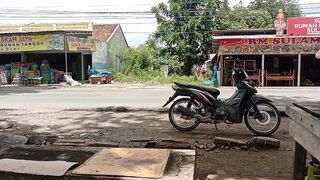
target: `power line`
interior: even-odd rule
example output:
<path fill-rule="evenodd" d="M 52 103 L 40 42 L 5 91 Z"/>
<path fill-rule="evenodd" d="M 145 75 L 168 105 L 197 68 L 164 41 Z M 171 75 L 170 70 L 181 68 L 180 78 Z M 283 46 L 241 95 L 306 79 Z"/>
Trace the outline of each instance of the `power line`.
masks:
<path fill-rule="evenodd" d="M 26 12 L 45 13 L 89 13 L 105 13 L 124 14 L 154 14 L 153 12 L 149 10 L 133 11 L 75 11 L 71 10 L 67 11 L 63 10 L 49 10 L 29 9 L 14 7 L 10 7 L 12 8 L 0 8 L 3 11 L 15 11 L 19 12 L 23 11 Z M 216 9 L 208 8 L 204 8 L 201 10 L 171 10 L 171 12 L 182 12 L 180 13 L 187 12 L 193 13 L 198 12 L 212 12 L 209 10 L 218 10 Z M 311 8 L 318 8 L 314 6 L 316 5 L 320 5 L 320 3 L 300 3 L 297 5 L 304 6 L 311 6 Z M 113 5 L 94 5 L 92 6 L 102 7 L 107 6 L 105 7 L 115 6 Z M 133 4 L 133 6 L 138 5 L 148 5 L 146 4 Z M 51 6 L 54 7 L 65 7 L 63 6 Z M 302 7 L 300 8 L 304 8 L 306 7 Z M 219 10 L 220 12 L 222 11 L 220 10 Z"/>
<path fill-rule="evenodd" d="M 5 19 L 12 20 L 19 20 L 34 19 L 38 20 L 43 19 L 43 20 L 62 19 L 73 19 L 86 18 L 90 19 L 95 18 L 100 18 L 98 19 L 107 18 L 117 20 L 124 19 L 122 20 L 135 19 L 156 19 L 151 11 L 72 11 L 50 10 L 30 10 L 15 8 L 0 8 L 0 17 Z M 306 7 L 300 9 L 308 9 L 308 11 L 304 11 L 303 14 L 314 14 L 317 13 L 310 10 L 318 10 L 318 7 L 315 7 L 315 5 L 320 5 L 320 3 L 304 3 L 298 5 L 314 5 L 311 7 L 306 6 Z M 170 11 L 173 13 L 177 12 L 184 13 L 201 13 L 212 12 L 207 10 L 184 10 Z M 207 18 L 211 18 L 211 16 L 189 15 L 184 15 L 176 17 L 170 17 L 176 19 L 183 19 L 187 17 L 196 18 L 196 17 Z M 15 13 L 7 14 L 13 11 L 17 11 Z M 59 17 L 61 16 L 69 16 L 67 17 Z M 106 6 L 113 6 L 111 5 L 103 5 Z M 70 15 L 75 16 L 70 18 Z M 219 12 L 225 12 L 220 10 Z M 142 24 L 144 23 L 139 23 Z"/>
<path fill-rule="evenodd" d="M 88 5 L 88 7 L 115 7 L 124 6 L 121 4 L 95 4 L 91 5 Z M 156 6 L 160 3 L 151 3 L 149 4 L 127 4 L 130 5 L 131 7 L 140 6 Z M 64 5 L 60 5 L 60 6 L 55 5 L 53 6 L 36 6 L 33 8 L 58 8 L 65 7 Z M 304 6 L 309 5 L 313 5 L 320 4 L 320 3 L 299 3 L 296 5 Z M 20 6 L 15 6 L 17 7 L 13 7 L 16 8 Z"/>

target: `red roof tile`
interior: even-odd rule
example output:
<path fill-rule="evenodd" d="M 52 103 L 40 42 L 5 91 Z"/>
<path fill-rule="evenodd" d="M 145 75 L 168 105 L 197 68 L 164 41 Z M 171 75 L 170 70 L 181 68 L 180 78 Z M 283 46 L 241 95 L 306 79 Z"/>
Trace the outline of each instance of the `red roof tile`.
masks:
<path fill-rule="evenodd" d="M 93 25 L 93 38 L 101 41 L 107 41 L 107 40 L 112 34 L 116 29 L 118 25 L 119 24 L 105 24 L 101 25 Z"/>

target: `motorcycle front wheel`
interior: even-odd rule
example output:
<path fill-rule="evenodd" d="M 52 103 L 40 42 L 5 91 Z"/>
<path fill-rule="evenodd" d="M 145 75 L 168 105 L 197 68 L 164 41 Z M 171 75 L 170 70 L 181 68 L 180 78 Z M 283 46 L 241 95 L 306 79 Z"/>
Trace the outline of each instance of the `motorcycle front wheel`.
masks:
<path fill-rule="evenodd" d="M 279 127 L 281 122 L 281 118 L 280 113 L 276 107 L 272 104 L 268 102 L 258 102 L 256 105 L 259 110 L 262 117 L 262 118 L 258 119 L 256 115 L 257 113 L 255 112 L 253 107 L 248 108 L 245 112 L 244 115 L 244 120 L 246 125 L 248 129 L 257 135 L 261 135 L 263 136 L 270 135 L 276 131 Z"/>
<path fill-rule="evenodd" d="M 192 101 L 190 101 L 190 98 L 183 98 L 176 100 L 171 106 L 169 110 L 169 119 L 171 124 L 177 129 L 181 131 L 190 131 L 196 128 L 199 124 L 200 123 L 196 121 L 196 118 L 193 118 L 188 116 L 182 115 L 182 113 L 177 110 L 179 106 L 182 106 L 192 111 L 193 112 L 197 113 L 196 110 L 198 105 L 196 102 Z"/>

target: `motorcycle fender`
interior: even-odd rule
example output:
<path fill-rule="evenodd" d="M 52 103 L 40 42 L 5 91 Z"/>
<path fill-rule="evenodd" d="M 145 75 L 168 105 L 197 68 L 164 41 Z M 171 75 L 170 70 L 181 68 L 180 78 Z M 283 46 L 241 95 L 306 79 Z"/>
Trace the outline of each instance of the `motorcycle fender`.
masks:
<path fill-rule="evenodd" d="M 162 107 L 164 108 L 166 106 L 175 99 L 178 95 L 176 92 L 171 98 L 170 96 L 168 100 Z"/>
<path fill-rule="evenodd" d="M 259 102 L 273 102 L 273 101 L 261 95 L 259 95 L 255 94 L 254 96 L 253 94 L 254 100 L 255 98 L 256 103 Z"/>

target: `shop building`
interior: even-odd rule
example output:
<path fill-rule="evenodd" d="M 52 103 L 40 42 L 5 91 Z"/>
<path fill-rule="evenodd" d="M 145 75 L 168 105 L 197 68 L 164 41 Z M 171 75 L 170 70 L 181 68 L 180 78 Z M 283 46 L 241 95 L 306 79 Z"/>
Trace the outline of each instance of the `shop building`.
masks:
<path fill-rule="evenodd" d="M 0 26 L 0 65 L 7 65 L 13 63 L 23 65 L 33 64 L 39 66 L 45 62 L 49 64 L 51 69 L 54 69 L 72 75 L 73 78 L 79 80 L 83 80 L 87 79 L 87 70 L 90 65 L 100 70 L 106 70 L 109 68 L 115 68 L 119 69 L 121 66 L 118 58 L 116 54 L 123 51 L 129 47 L 126 41 L 120 25 L 94 25 L 91 23 L 66 23 L 64 24 L 37 24 L 15 25 L 4 25 Z M 14 76 L 14 73 L 10 74 Z"/>
<path fill-rule="evenodd" d="M 276 30 L 272 29 L 251 29 L 249 30 L 226 30 L 213 32 L 213 48 L 220 54 L 219 68 L 220 72 L 219 79 L 221 84 L 226 86 L 233 85 L 231 78 L 231 70 L 236 67 L 241 67 L 245 69 L 251 79 L 256 81 L 262 86 L 320 86 L 320 60 L 315 59 L 315 54 L 320 50 L 320 34 L 314 33 L 309 34 L 305 33 L 299 34 L 287 34 L 286 29 L 283 36 L 277 36 Z M 226 59 L 225 56 L 231 56 L 235 58 L 239 58 L 241 61 L 240 65 L 236 65 L 233 60 Z M 303 26 L 293 25 L 293 27 L 301 27 Z"/>

